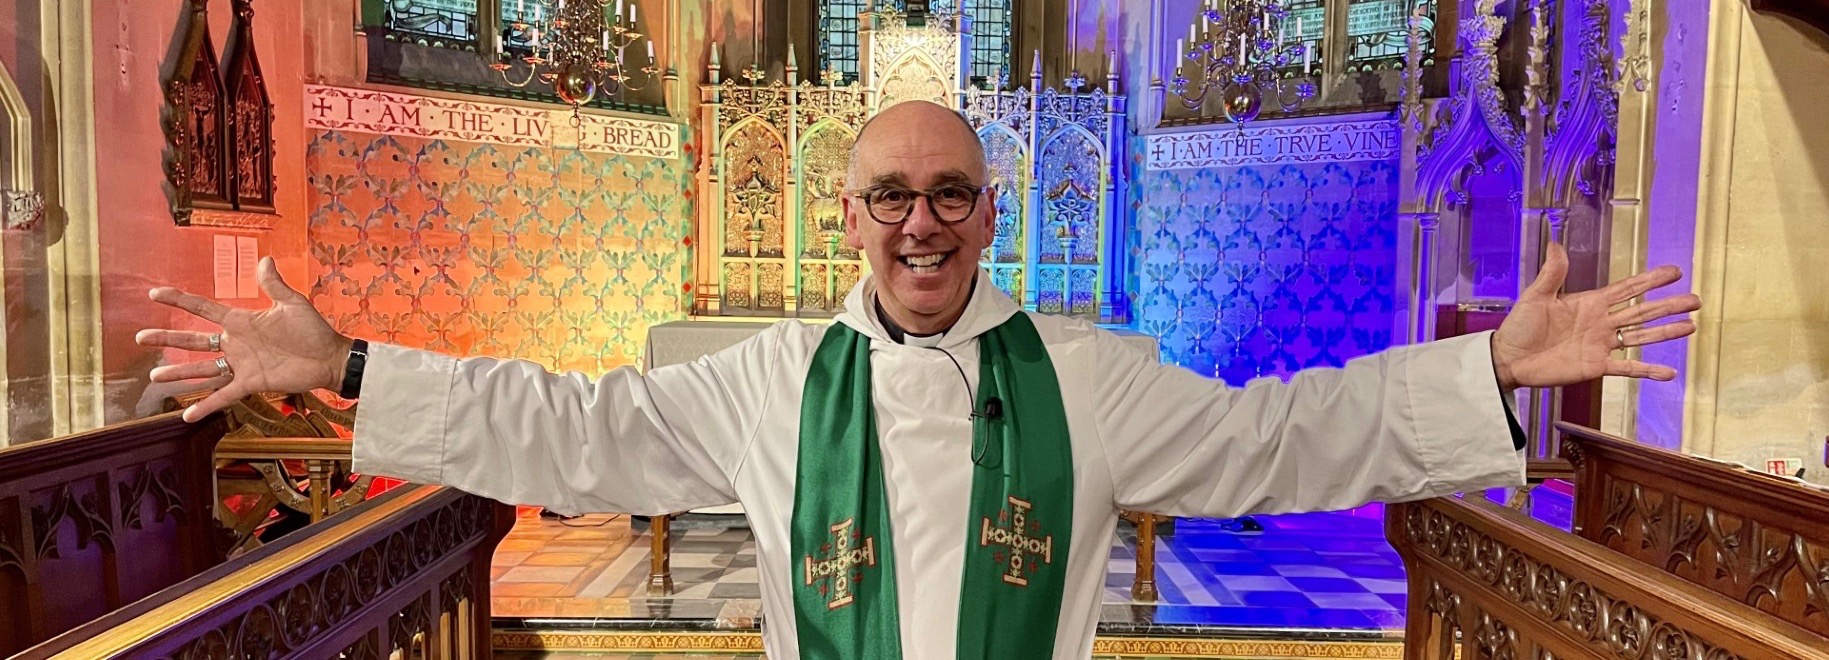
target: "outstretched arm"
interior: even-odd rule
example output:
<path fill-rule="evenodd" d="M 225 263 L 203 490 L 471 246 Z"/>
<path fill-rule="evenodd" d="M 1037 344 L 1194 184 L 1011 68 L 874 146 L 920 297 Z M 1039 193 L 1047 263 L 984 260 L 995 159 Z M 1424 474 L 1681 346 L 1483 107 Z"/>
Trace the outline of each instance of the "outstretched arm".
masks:
<path fill-rule="evenodd" d="M 775 328 L 704 360 L 642 374 L 625 367 L 593 380 L 577 373 L 551 374 L 534 363 L 480 358 L 461 359 L 388 345 L 371 345 L 360 393 L 354 448 L 357 471 L 446 485 L 507 502 L 546 506 L 563 513 L 590 511 L 662 513 L 734 501 L 730 479 L 760 415 L 779 332 Z M 148 329 L 136 335 L 140 344 L 219 354 L 192 362 L 155 368 L 150 375 L 155 382 L 201 380 L 218 391 L 185 411 L 184 418 L 193 422 L 251 393 L 340 389 L 352 340 L 335 332 L 303 295 L 282 282 L 270 258 L 260 263 L 259 282 L 274 304 L 265 310 L 234 309 L 203 297 L 168 288 L 151 291 L 152 300 L 183 309 L 223 328 L 220 333 Z"/>
<path fill-rule="evenodd" d="M 1515 388 L 1564 386 L 1607 375 L 1670 380 L 1675 370 L 1614 357 L 1616 349 L 1667 341 L 1694 333 L 1687 318 L 1651 328 L 1642 324 L 1695 311 L 1701 302 L 1689 293 L 1613 309 L 1681 277 L 1676 268 L 1659 268 L 1593 291 L 1559 295 L 1568 261 L 1560 246 L 1551 245 L 1543 270 L 1497 331 L 1393 349 L 1349 362 L 1344 368 L 1304 370 L 1287 383 L 1263 378 L 1239 390 L 1124 349 L 1114 337 L 1101 351 L 1105 375 L 1098 383 L 1100 431 L 1110 457 L 1119 506 L 1171 515 L 1229 517 L 1249 514 L 1350 508 L 1371 501 L 1402 501 L 1521 483 L 1523 470 L 1502 400 Z"/>

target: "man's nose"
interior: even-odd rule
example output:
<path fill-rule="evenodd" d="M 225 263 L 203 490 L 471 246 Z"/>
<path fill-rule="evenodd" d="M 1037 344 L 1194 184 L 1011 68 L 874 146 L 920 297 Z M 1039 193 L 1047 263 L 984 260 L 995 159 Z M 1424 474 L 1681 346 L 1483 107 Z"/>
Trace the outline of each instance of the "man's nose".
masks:
<path fill-rule="evenodd" d="M 942 225 L 934 214 L 931 205 L 924 199 L 917 198 L 914 203 L 914 207 L 906 221 L 902 225 L 902 234 L 916 240 L 923 240 L 932 236 L 941 230 Z"/>

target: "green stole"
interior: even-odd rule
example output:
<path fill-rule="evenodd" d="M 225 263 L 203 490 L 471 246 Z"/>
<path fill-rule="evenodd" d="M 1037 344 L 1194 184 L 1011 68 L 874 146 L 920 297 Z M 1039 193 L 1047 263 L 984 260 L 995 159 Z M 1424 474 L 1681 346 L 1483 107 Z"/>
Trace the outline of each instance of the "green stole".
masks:
<path fill-rule="evenodd" d="M 1002 415 L 973 417 L 973 455 L 955 457 L 973 470 L 966 553 L 958 625 L 958 659 L 1050 658 L 1063 596 L 1072 517 L 1074 475 L 1067 423 L 1056 373 L 1032 321 L 1020 311 L 979 339 L 981 370 L 973 410 L 984 412 L 991 397 L 1002 401 Z M 889 507 L 871 391 L 870 338 L 834 322 L 816 351 L 804 388 L 791 538 L 795 616 L 801 658 L 892 660 L 902 657 Z"/>

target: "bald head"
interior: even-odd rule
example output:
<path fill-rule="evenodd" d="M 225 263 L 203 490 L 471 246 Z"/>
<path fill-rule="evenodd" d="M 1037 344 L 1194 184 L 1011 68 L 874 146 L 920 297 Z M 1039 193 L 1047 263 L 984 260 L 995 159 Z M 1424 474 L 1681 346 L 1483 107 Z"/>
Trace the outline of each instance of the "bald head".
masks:
<path fill-rule="evenodd" d="M 988 172 L 983 147 L 969 121 L 959 112 L 930 101 L 906 101 L 890 106 L 870 118 L 861 129 L 852 149 L 846 187 L 859 190 L 904 170 L 898 169 L 885 170 L 884 166 L 893 167 L 898 160 L 930 154 L 955 162 L 954 167 L 980 185 L 987 182 Z M 902 185 L 913 185 L 905 180 Z"/>

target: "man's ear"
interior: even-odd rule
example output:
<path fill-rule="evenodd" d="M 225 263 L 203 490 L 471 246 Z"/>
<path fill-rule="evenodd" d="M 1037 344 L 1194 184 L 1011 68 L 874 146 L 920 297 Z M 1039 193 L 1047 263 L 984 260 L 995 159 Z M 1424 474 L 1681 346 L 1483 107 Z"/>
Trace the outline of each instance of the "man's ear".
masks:
<path fill-rule="evenodd" d="M 997 210 L 997 199 L 998 189 L 994 186 L 987 186 L 984 196 L 980 201 L 985 213 L 985 225 L 986 235 L 991 237 L 994 243 L 995 237 Z"/>
<path fill-rule="evenodd" d="M 850 195 L 841 195 L 841 211 L 844 217 L 845 239 L 845 244 L 850 247 L 861 252 L 864 248 L 863 241 L 858 229 L 857 210 L 853 203 L 855 198 Z"/>

